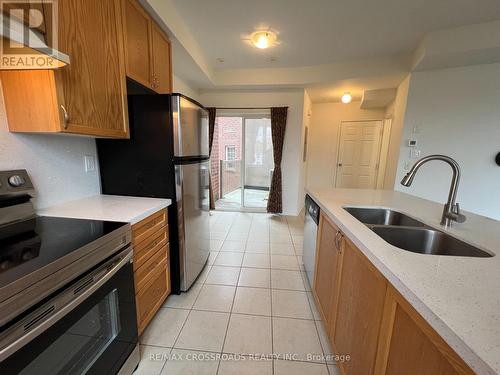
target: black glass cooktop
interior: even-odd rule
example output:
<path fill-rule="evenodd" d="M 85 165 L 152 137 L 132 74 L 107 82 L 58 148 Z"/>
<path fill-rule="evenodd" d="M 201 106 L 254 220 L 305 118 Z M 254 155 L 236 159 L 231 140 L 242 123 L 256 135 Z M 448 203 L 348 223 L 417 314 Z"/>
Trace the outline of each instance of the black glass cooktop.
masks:
<path fill-rule="evenodd" d="M 16 280 L 33 272 L 108 234 L 121 227 L 127 225 L 126 223 L 79 219 L 38 216 L 32 219 L 0 228 L 0 289 Z"/>

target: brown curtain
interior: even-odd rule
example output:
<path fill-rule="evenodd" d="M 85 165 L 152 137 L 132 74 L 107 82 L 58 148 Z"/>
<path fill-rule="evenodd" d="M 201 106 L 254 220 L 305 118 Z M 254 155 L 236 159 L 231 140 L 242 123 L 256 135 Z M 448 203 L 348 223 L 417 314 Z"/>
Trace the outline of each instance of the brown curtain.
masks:
<path fill-rule="evenodd" d="M 208 108 L 207 107 L 208 112 L 209 128 L 209 153 L 211 154 L 214 136 L 215 125 L 216 113 L 216 108 L 212 107 Z M 210 209 L 213 210 L 215 209 L 214 192 L 213 194 L 212 183 L 212 178 L 210 172 L 209 174 L 209 179 Z M 211 162 L 210 165 L 210 169 L 208 170 L 211 170 Z"/>
<path fill-rule="evenodd" d="M 271 128 L 274 159 L 274 168 L 267 207 L 267 212 L 272 213 L 282 213 L 282 176 L 281 165 L 285 132 L 287 120 L 287 107 L 273 107 L 271 110 Z"/>

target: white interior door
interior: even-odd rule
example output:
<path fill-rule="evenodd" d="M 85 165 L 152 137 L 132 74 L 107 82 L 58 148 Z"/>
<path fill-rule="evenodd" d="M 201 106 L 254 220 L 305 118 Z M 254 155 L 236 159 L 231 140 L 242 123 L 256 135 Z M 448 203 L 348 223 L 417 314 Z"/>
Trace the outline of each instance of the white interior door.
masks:
<path fill-rule="evenodd" d="M 343 188 L 376 188 L 383 125 L 381 121 L 359 121 L 357 122 L 342 122 L 341 127 L 336 178 L 336 187 Z"/>

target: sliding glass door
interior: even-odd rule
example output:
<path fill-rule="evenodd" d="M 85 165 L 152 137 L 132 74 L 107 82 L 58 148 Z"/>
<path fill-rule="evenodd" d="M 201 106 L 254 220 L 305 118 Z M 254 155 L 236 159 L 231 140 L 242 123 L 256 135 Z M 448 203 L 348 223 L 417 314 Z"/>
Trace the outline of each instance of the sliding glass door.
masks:
<path fill-rule="evenodd" d="M 268 114 L 257 114 L 245 115 L 241 114 L 229 116 L 217 116 L 211 164 L 213 189 L 216 202 L 216 209 L 227 210 L 242 210 L 261 211 L 266 210 L 272 173 L 274 166 L 270 118 Z"/>
<path fill-rule="evenodd" d="M 272 174 L 274 167 L 270 117 L 266 116 L 244 117 L 244 141 L 243 178 L 243 191 L 242 198 L 244 207 L 266 209 Z"/>

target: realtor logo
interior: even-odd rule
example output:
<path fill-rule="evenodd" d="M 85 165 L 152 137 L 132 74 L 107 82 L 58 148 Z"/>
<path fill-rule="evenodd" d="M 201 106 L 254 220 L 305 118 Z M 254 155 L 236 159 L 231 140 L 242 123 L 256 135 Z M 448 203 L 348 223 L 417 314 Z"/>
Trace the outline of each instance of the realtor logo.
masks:
<path fill-rule="evenodd" d="M 1 30 L 2 40 L 0 46 L 0 69 L 54 69 L 61 65 L 54 53 L 57 49 L 57 1 L 52 0 L 0 0 L 0 15 L 2 19 Z"/>

